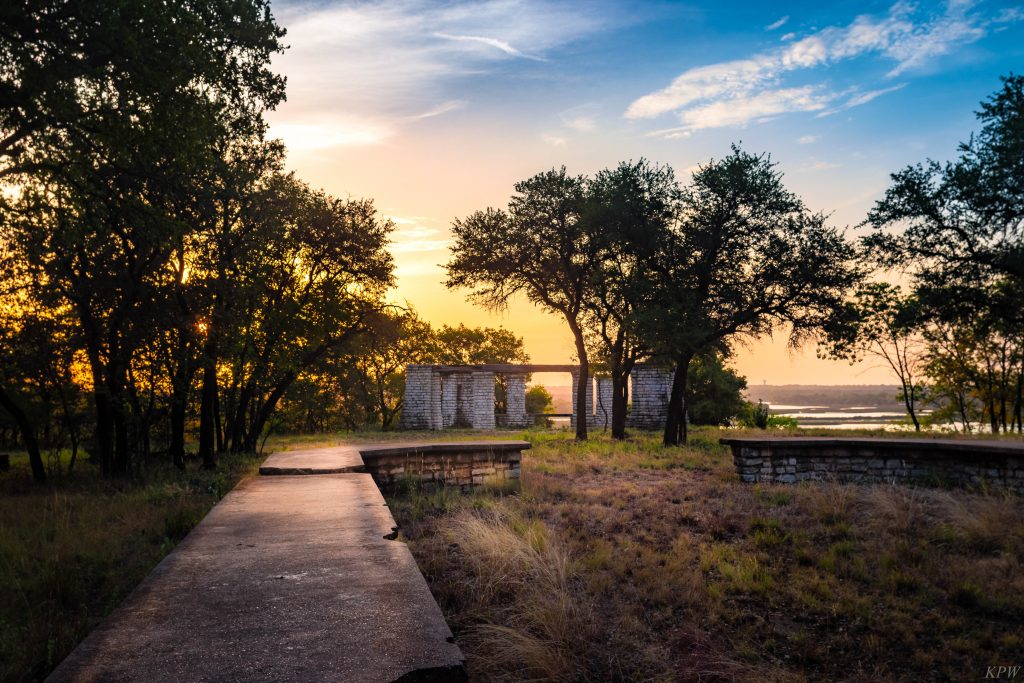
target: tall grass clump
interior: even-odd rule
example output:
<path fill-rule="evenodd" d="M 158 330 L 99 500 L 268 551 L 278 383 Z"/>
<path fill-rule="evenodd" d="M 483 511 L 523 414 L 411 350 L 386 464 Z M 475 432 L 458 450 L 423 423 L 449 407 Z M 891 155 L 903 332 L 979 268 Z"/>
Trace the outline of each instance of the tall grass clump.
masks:
<path fill-rule="evenodd" d="M 465 639 L 473 655 L 472 670 L 488 680 L 576 680 L 589 666 L 594 621 L 590 604 L 577 585 L 572 562 L 559 542 L 542 521 L 525 519 L 500 509 L 481 511 L 461 511 L 446 525 L 449 539 L 457 545 L 466 565 L 471 582 L 466 591 L 473 601 L 468 611 L 477 625 L 468 628 Z"/>

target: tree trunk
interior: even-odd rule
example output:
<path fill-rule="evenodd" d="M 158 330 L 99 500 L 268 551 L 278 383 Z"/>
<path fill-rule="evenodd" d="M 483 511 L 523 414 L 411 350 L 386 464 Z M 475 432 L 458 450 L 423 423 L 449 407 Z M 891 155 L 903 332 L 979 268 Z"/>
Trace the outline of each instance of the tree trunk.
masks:
<path fill-rule="evenodd" d="M 172 461 L 175 467 L 181 470 L 185 469 L 185 460 L 184 439 L 186 412 L 185 404 L 186 398 L 179 389 L 172 396 L 170 410 L 170 436 L 169 449 Z"/>
<path fill-rule="evenodd" d="M 203 379 L 201 393 L 200 423 L 199 432 L 199 452 L 203 469 L 216 469 L 217 463 L 214 432 L 215 426 L 214 408 L 217 390 L 216 363 L 214 355 L 207 355 L 204 360 Z M 208 350 L 211 354 L 215 353 L 215 349 L 208 344 Z"/>
<path fill-rule="evenodd" d="M 579 379 L 576 398 L 577 414 L 575 436 L 576 440 L 581 441 L 587 440 L 588 436 L 587 429 L 586 398 L 589 387 L 589 363 L 582 331 L 574 322 L 570 320 L 570 326 L 574 335 L 577 353 L 579 360 Z"/>
<path fill-rule="evenodd" d="M 99 460 L 102 474 L 107 475 L 111 474 L 112 470 L 114 446 L 113 427 L 113 419 L 110 396 L 105 388 L 97 386 L 94 396 L 96 412 L 96 422 L 95 435 L 96 451 L 95 455 Z M 94 374 L 94 382 L 103 381 Z"/>
<path fill-rule="evenodd" d="M 33 478 L 37 482 L 42 482 L 46 480 L 46 473 L 34 429 L 27 415 L 8 392 L 0 385 L 0 404 L 14 419 L 22 436 L 28 455 Z"/>
<path fill-rule="evenodd" d="M 611 372 L 613 384 L 611 430 L 612 439 L 624 440 L 626 436 L 626 426 L 628 399 L 628 379 L 635 364 L 635 359 L 629 358 L 617 366 L 613 367 Z"/>
<path fill-rule="evenodd" d="M 904 382 L 903 385 L 903 393 L 905 406 L 914 426 L 916 432 L 921 432 L 921 426 L 917 417 L 915 407 L 913 392 L 913 387 Z"/>
<path fill-rule="evenodd" d="M 687 443 L 686 403 L 685 399 L 687 388 L 688 370 L 693 354 L 681 356 L 678 363 L 674 374 L 670 397 L 667 409 L 667 415 L 663 438 L 663 443 L 667 446 L 683 444 Z"/>

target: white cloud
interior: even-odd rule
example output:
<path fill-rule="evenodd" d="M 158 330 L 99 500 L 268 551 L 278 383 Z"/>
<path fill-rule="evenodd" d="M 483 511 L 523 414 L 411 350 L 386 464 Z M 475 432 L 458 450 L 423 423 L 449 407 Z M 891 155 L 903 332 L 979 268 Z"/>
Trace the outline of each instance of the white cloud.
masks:
<path fill-rule="evenodd" d="M 526 54 L 511 46 L 508 42 L 494 38 L 480 36 L 452 35 L 444 33 L 434 33 L 435 36 L 446 40 L 476 42 L 499 50 L 511 56 L 540 61 L 546 61 L 544 58 Z"/>
<path fill-rule="evenodd" d="M 394 129 L 381 122 L 349 118 L 313 123 L 283 123 L 274 125 L 272 133 L 283 140 L 290 150 L 305 151 L 340 146 L 361 146 L 378 144 L 391 135 Z"/>
<path fill-rule="evenodd" d="M 792 43 L 745 58 L 688 69 L 662 89 L 638 98 L 630 104 L 624 116 L 631 119 L 647 119 L 674 112 L 682 124 L 680 130 L 668 129 L 673 134 L 705 128 L 740 125 L 787 112 L 819 111 L 823 115 L 865 104 L 882 95 L 903 88 L 905 84 L 861 92 L 859 87 L 837 91 L 820 86 L 806 85 L 788 88 L 784 81 L 789 73 L 831 65 L 841 61 L 873 54 L 895 63 L 887 75 L 893 77 L 924 66 L 936 57 L 978 40 L 1000 24 L 1020 20 L 1021 14 L 1003 12 L 989 19 L 974 11 L 973 0 L 950 0 L 941 14 L 925 15 L 914 6 L 897 1 L 884 16 L 861 15 L 845 26 L 825 28 Z"/>
<path fill-rule="evenodd" d="M 829 109 L 818 114 L 819 118 L 831 115 L 848 109 L 866 104 L 883 95 L 903 89 L 908 84 L 902 83 L 891 87 L 863 92 L 854 92 L 846 101 L 833 108 Z"/>
<path fill-rule="evenodd" d="M 785 112 L 806 111 L 819 111 L 825 109 L 831 100 L 828 94 L 819 94 L 813 86 L 765 91 L 752 95 L 743 95 L 684 110 L 680 115 L 684 130 L 695 131 L 707 128 L 743 125 L 751 121 L 762 120 Z"/>
<path fill-rule="evenodd" d="M 772 31 L 780 28 L 788 22 L 790 17 L 786 15 L 774 22 L 765 27 L 765 31 Z"/>
<path fill-rule="evenodd" d="M 288 101 L 269 116 L 272 134 L 299 140 L 302 149 L 324 148 L 340 144 L 368 144 L 386 139 L 417 120 L 443 115 L 466 104 L 465 99 L 451 96 L 464 79 L 484 75 L 502 64 L 521 62 L 520 68 L 543 69 L 538 60 L 548 59 L 560 48 L 623 20 L 621 13 L 611 8 L 581 13 L 571 5 L 552 0 L 457 0 L 439 3 L 426 0 L 372 0 L 368 2 L 336 4 L 304 3 L 273 6 L 279 23 L 288 29 L 288 50 L 274 59 L 274 67 L 288 77 Z M 335 133 L 326 130 L 336 123 L 347 132 Z M 351 120 L 363 122 L 354 133 Z M 325 135 L 311 134 L 316 125 Z"/>
<path fill-rule="evenodd" d="M 397 227 L 391 236 L 390 252 L 398 254 L 438 251 L 446 249 L 450 245 L 450 240 L 441 229 L 421 225 L 419 221 L 424 219 L 416 217 L 389 216 Z"/>
<path fill-rule="evenodd" d="M 797 143 L 803 145 L 812 144 L 818 140 L 818 136 L 812 135 L 803 135 L 797 139 Z"/>
<path fill-rule="evenodd" d="M 842 166 L 836 163 L 815 160 L 796 169 L 801 172 L 817 172 L 839 168 Z"/>
<path fill-rule="evenodd" d="M 577 116 L 565 120 L 565 125 L 574 130 L 581 132 L 592 132 L 597 129 L 597 122 L 593 117 L 585 116 Z"/>
<path fill-rule="evenodd" d="M 564 137 L 552 134 L 546 134 L 541 136 L 542 141 L 549 145 L 557 147 L 561 147 L 566 145 L 568 141 Z"/>

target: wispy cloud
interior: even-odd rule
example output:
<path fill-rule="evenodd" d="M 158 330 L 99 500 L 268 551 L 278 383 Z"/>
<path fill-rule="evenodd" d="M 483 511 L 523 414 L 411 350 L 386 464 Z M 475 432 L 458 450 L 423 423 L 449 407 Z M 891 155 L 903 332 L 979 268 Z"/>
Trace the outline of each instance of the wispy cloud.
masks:
<path fill-rule="evenodd" d="M 421 225 L 430 218 L 416 217 L 388 216 L 397 225 L 396 229 L 392 235 L 390 249 L 393 253 L 400 254 L 443 251 L 449 246 L 450 240 L 446 232 L 439 228 Z"/>
<path fill-rule="evenodd" d="M 798 138 L 797 141 L 798 144 L 805 145 L 812 144 L 817 141 L 818 137 L 814 135 L 805 135 Z"/>
<path fill-rule="evenodd" d="M 560 147 L 566 146 L 567 142 L 566 138 L 558 135 L 552 134 L 544 134 L 541 139 L 545 143 L 551 146 Z"/>
<path fill-rule="evenodd" d="M 900 90 L 907 86 L 907 83 L 901 83 L 891 87 L 852 94 L 848 99 L 835 107 L 819 113 L 817 117 L 825 117 L 848 109 L 866 104 L 883 95 Z"/>
<path fill-rule="evenodd" d="M 765 27 L 765 31 L 773 31 L 780 28 L 788 22 L 790 17 L 786 15 L 774 22 Z"/>
<path fill-rule="evenodd" d="M 494 38 L 480 36 L 462 35 L 453 35 L 442 33 L 434 33 L 435 36 L 446 40 L 474 42 L 497 49 L 511 56 L 540 61 L 546 61 L 544 58 L 526 54 L 511 46 L 508 42 Z"/>
<path fill-rule="evenodd" d="M 898 1 L 885 16 L 861 15 L 845 26 L 826 28 L 783 46 L 745 58 L 689 69 L 664 88 L 641 97 L 631 103 L 625 114 L 630 119 L 654 118 L 667 113 L 676 113 L 684 132 L 726 126 L 739 126 L 789 112 L 818 112 L 823 115 L 866 104 L 879 96 L 903 88 L 906 84 L 864 91 L 859 85 L 839 90 L 823 85 L 786 86 L 787 74 L 829 66 L 842 61 L 873 54 L 894 63 L 886 77 L 892 78 L 922 67 L 934 59 L 960 46 L 975 42 L 1000 25 L 1021 19 L 1019 13 L 1005 11 L 990 17 L 977 10 L 972 0 L 950 0 L 939 15 L 927 15 L 915 6 Z"/>
<path fill-rule="evenodd" d="M 290 149 L 312 149 L 383 142 L 419 120 L 440 116 L 467 105 L 473 90 L 461 87 L 462 83 L 519 62 L 519 69 L 543 69 L 542 61 L 556 57 L 560 48 L 613 25 L 621 14 L 611 9 L 581 13 L 573 5 L 555 0 L 499 0 L 436 2 L 425 0 L 374 0 L 367 2 L 274 5 L 278 21 L 288 29 L 289 50 L 275 59 L 275 67 L 288 76 L 288 102 L 270 116 L 272 134 L 283 137 Z M 350 132 L 323 134 L 334 124 Z"/>

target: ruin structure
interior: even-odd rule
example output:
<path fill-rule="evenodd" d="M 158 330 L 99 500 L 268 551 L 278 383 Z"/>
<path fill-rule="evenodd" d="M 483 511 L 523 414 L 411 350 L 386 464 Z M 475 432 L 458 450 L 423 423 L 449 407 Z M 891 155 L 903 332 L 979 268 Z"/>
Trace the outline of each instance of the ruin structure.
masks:
<path fill-rule="evenodd" d="M 453 427 L 492 429 L 497 427 L 518 428 L 532 425 L 535 417 L 526 413 L 526 378 L 532 373 L 566 372 L 572 377 L 572 401 L 571 426 L 578 419 L 577 392 L 580 374 L 578 365 L 514 364 L 449 365 L 429 365 L 411 364 L 406 366 L 406 383 L 403 407 L 399 424 L 400 429 L 437 430 Z M 658 429 L 664 425 L 672 378 L 670 371 L 638 363 L 629 377 L 632 408 L 627 417 L 627 427 L 642 429 Z M 591 377 L 588 381 L 586 404 L 583 410 L 589 428 L 611 428 L 612 381 L 609 377 Z M 498 375 L 505 377 L 506 393 L 506 408 L 504 412 L 495 412 L 495 380 Z"/>

